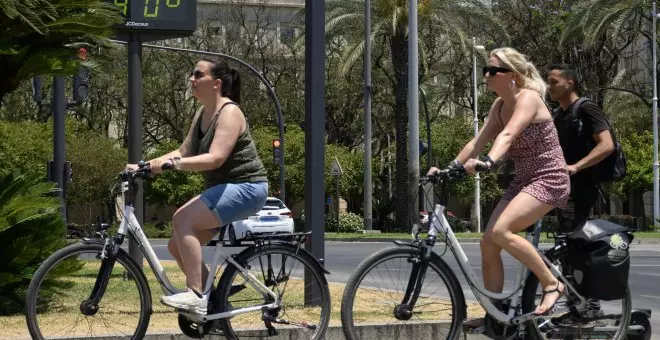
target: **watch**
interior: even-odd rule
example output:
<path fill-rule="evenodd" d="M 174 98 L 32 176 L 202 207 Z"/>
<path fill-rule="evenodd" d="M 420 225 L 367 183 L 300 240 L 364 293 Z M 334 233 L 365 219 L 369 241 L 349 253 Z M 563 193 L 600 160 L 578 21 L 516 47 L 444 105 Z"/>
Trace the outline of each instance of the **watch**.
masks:
<path fill-rule="evenodd" d="M 180 170 L 181 166 L 181 158 L 179 157 L 174 157 L 169 160 L 172 162 L 174 170 Z"/>

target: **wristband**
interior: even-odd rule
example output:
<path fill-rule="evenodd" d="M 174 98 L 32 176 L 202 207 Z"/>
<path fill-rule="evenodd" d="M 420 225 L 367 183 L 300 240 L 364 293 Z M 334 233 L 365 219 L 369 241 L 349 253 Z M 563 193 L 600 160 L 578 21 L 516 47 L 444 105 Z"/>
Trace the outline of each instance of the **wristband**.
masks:
<path fill-rule="evenodd" d="M 181 166 L 181 158 L 179 157 L 172 157 L 174 158 L 170 158 L 170 161 L 172 162 L 174 170 L 180 170 Z"/>
<path fill-rule="evenodd" d="M 490 156 L 486 155 L 487 156 L 482 157 L 481 161 L 484 162 L 487 166 L 490 170 L 495 163 Z"/>

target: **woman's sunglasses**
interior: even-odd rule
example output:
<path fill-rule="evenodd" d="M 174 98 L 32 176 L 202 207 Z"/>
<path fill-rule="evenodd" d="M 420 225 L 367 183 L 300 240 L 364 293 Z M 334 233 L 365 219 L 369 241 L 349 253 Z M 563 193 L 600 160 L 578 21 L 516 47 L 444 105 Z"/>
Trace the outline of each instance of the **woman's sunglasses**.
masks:
<path fill-rule="evenodd" d="M 492 77 L 494 76 L 498 73 L 505 73 L 512 72 L 512 70 L 505 68 L 493 66 L 485 66 L 487 67 L 483 67 L 483 73 L 484 77 L 487 73 Z"/>
<path fill-rule="evenodd" d="M 191 72 L 191 76 L 196 80 L 202 78 L 207 74 L 205 73 L 200 70 L 195 70 Z"/>

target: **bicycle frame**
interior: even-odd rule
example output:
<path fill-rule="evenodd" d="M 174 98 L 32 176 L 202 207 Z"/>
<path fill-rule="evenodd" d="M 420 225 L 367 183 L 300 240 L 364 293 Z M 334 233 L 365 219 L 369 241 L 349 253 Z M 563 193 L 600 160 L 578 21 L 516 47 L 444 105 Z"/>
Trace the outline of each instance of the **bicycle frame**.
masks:
<path fill-rule="evenodd" d="M 228 312 L 205 315 L 201 315 L 181 312 L 194 321 L 205 322 L 205 321 L 232 317 L 236 315 L 262 310 L 262 308 L 277 308 L 279 305 L 279 296 L 258 280 L 255 276 L 242 266 L 230 256 L 225 255 L 222 251 L 220 245 L 216 245 L 213 256 L 207 279 L 204 286 L 204 292 L 210 292 L 218 270 L 221 263 L 225 261 L 236 267 L 249 284 L 262 295 L 270 295 L 273 299 L 272 303 L 238 309 Z M 122 240 L 127 231 L 131 233 L 140 250 L 147 260 L 153 272 L 163 291 L 167 295 L 171 295 L 182 292 L 173 286 L 159 260 L 142 229 L 134 213 L 134 206 L 125 203 L 124 210 L 124 214 L 117 233 Z M 122 182 L 122 201 L 125 202 L 125 192 L 128 191 L 128 182 Z M 111 242 L 111 238 L 107 238 L 104 253 L 108 243 Z M 107 256 L 102 253 L 102 257 Z"/>
<path fill-rule="evenodd" d="M 430 225 L 428 236 L 436 236 L 438 232 L 445 232 L 450 249 L 463 273 L 475 297 L 488 314 L 501 323 L 507 325 L 519 325 L 527 321 L 537 317 L 534 313 L 516 317 L 514 316 L 521 292 L 510 291 L 510 292 L 496 293 L 486 290 L 478 279 L 472 268 L 466 255 L 449 224 L 444 213 L 445 207 L 440 204 L 436 204 Z M 492 303 L 491 299 L 498 300 L 503 300 L 508 298 L 512 298 L 508 313 L 507 315 Z M 528 273 L 528 269 L 521 263 L 515 280 L 514 287 L 520 287 Z M 527 238 L 536 247 L 540 238 L 541 224 L 539 220 L 536 225 L 532 234 L 528 234 Z M 540 252 L 539 253 L 555 276 L 563 278 L 559 269 L 553 264 Z M 566 280 L 562 280 L 565 284 L 570 285 Z"/>

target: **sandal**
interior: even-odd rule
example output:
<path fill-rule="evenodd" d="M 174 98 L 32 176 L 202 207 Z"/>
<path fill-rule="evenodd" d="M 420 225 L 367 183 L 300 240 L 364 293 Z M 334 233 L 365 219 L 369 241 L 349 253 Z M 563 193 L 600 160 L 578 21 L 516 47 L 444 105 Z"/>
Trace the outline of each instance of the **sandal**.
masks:
<path fill-rule="evenodd" d="M 558 297 L 557 298 L 553 303 L 546 311 L 542 313 L 537 313 L 535 310 L 535 314 L 539 316 L 546 316 L 550 314 L 554 310 L 555 306 L 562 296 L 565 295 L 566 290 L 566 286 L 562 284 L 563 288 L 561 290 L 559 289 L 561 284 L 558 280 L 557 285 L 554 289 L 547 290 L 543 290 L 542 294 L 541 303 L 542 304 L 547 294 L 555 293 L 559 293 Z"/>

